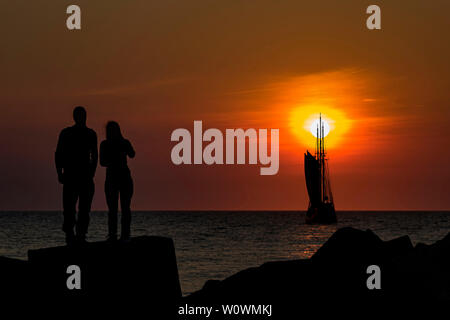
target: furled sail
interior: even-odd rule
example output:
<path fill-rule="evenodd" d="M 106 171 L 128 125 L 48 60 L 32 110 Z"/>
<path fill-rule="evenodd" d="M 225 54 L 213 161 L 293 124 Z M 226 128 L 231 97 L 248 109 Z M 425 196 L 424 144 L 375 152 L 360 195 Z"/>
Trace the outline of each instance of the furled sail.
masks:
<path fill-rule="evenodd" d="M 304 163 L 306 183 L 311 206 L 316 207 L 320 204 L 321 200 L 321 176 L 320 165 L 317 159 L 308 151 L 305 155 Z"/>

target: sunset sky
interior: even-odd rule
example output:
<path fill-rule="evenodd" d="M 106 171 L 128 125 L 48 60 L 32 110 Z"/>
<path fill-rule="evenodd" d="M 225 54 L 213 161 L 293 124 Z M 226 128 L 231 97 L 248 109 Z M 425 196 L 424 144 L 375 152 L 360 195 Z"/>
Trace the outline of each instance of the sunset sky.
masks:
<path fill-rule="evenodd" d="M 303 168 L 303 154 L 314 145 L 314 137 L 303 127 L 309 117 L 320 112 L 334 121 L 328 137 L 331 181 L 337 210 L 433 210 L 450 209 L 450 44 L 448 40 L 450 3 L 446 0 L 424 1 L 334 1 L 290 1 L 130 0 L 90 1 L 19 0 L 1 3 L 0 96 L 1 115 L 0 120 L 0 210 L 60 210 L 62 186 L 58 184 L 53 159 L 59 131 L 70 124 L 73 106 L 84 105 L 88 113 L 88 126 L 96 130 L 100 141 L 105 137 L 104 126 L 109 119 L 121 123 L 123 133 L 134 145 L 137 157 L 129 162 L 135 182 L 135 194 L 132 205 L 134 210 L 306 210 L 308 205 Z M 280 132 L 280 169 L 276 176 L 260 176 L 259 165 L 174 166 L 171 161 L 171 132 L 178 127 L 193 130 L 193 120 L 202 120 L 204 128 L 278 128 Z M 382 13 L 382 30 L 369 31 L 365 25 L 366 7 L 378 3 Z M 82 11 L 82 31 L 69 31 L 66 27 L 66 6 L 78 4 Z M 103 189 L 105 168 L 98 167 L 93 210 L 106 210 Z"/>

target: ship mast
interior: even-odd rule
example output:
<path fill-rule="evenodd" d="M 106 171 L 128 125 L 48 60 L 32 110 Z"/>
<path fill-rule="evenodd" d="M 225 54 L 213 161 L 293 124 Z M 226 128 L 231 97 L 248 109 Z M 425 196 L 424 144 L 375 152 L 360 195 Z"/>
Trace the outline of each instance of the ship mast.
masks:
<path fill-rule="evenodd" d="M 324 126 L 321 121 L 322 120 L 320 118 L 321 126 L 321 131 L 322 149 L 321 155 L 322 157 L 321 165 L 322 175 L 322 202 L 326 201 L 325 200 L 326 189 L 325 182 L 325 151 L 324 132 Z M 321 118 L 321 114 L 320 117 Z"/>
<path fill-rule="evenodd" d="M 321 185 L 320 190 L 321 194 L 320 196 L 321 202 L 325 202 L 326 190 L 326 184 L 325 177 L 326 173 L 325 162 L 325 153 L 324 130 L 324 125 L 321 118 L 321 114 L 320 112 L 319 122 L 317 126 L 316 133 L 316 158 L 319 162 L 320 178 L 320 183 Z"/>

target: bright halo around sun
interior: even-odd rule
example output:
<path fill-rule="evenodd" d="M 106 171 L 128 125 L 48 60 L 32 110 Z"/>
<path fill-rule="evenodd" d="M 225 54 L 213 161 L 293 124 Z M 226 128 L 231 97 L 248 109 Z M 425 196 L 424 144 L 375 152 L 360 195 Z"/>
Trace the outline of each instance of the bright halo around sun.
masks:
<path fill-rule="evenodd" d="M 289 124 L 291 131 L 300 143 L 310 149 L 314 149 L 316 143 L 317 129 L 320 116 L 322 117 L 322 123 L 324 127 L 325 144 L 327 148 L 331 149 L 337 147 L 345 140 L 346 134 L 349 130 L 351 126 L 351 120 L 347 118 L 344 112 L 338 109 L 325 105 L 316 105 L 310 104 L 308 105 L 301 105 L 293 108 L 289 117 Z"/>
<path fill-rule="evenodd" d="M 330 130 L 330 126 L 326 120 L 324 119 L 323 118 L 321 122 L 320 119 L 315 119 L 317 120 L 313 121 L 310 127 L 310 132 L 311 132 L 313 136 L 317 138 L 320 134 L 319 134 L 321 126 L 323 127 L 323 136 L 325 137 L 329 134 Z"/>

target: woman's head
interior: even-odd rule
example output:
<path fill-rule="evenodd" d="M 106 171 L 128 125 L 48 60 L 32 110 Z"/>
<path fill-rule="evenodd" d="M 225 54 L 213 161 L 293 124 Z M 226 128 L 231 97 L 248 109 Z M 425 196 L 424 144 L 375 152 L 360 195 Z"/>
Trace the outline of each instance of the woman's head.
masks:
<path fill-rule="evenodd" d="M 106 126 L 106 136 L 107 140 L 119 140 L 123 138 L 123 136 L 122 136 L 119 124 L 115 121 L 109 121 Z"/>

